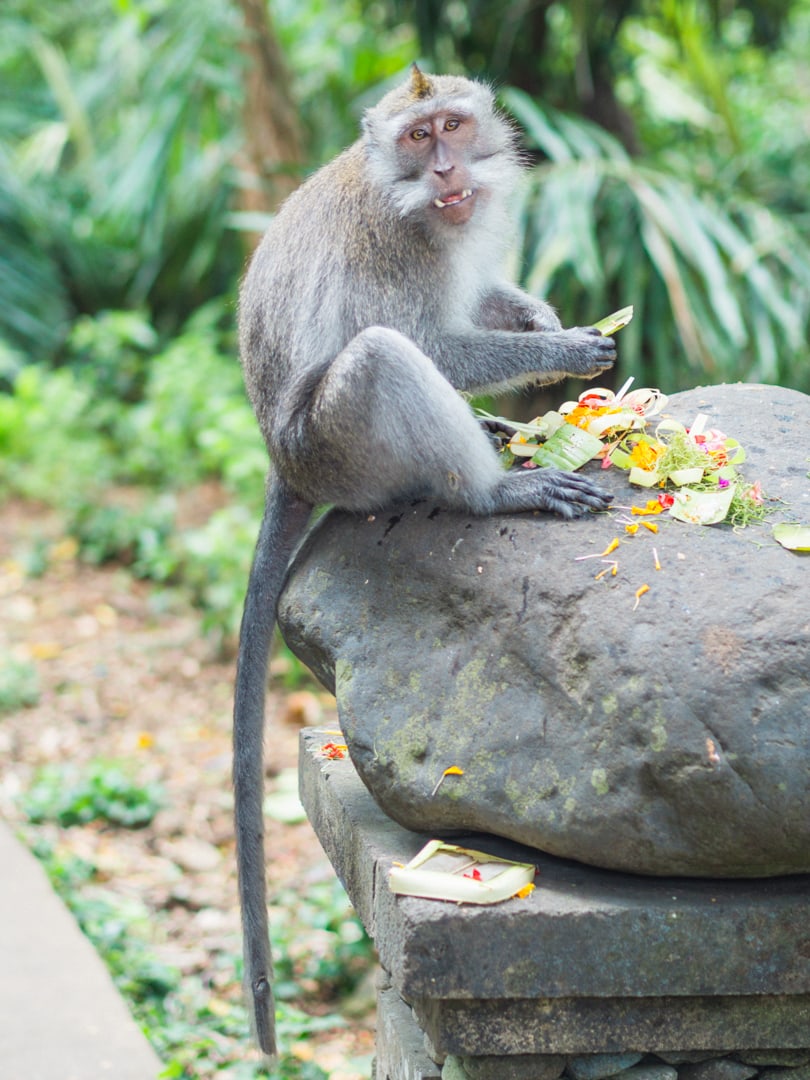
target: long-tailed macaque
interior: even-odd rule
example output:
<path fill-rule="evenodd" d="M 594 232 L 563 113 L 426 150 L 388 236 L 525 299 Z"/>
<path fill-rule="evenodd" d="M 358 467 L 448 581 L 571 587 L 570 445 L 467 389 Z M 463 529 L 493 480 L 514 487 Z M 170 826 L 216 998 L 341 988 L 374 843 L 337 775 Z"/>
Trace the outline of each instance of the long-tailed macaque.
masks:
<path fill-rule="evenodd" d="M 241 631 L 235 699 L 234 762 L 236 832 L 246 969 L 259 1044 L 267 1055 L 276 1053 L 266 903 L 262 818 L 264 706 L 268 653 L 287 563 L 315 505 L 328 503 L 353 511 L 374 511 L 407 498 L 426 497 L 463 513 L 478 515 L 544 510 L 569 518 L 606 507 L 610 497 L 585 477 L 549 469 L 507 471 L 458 390 L 486 391 L 603 373 L 615 359 L 614 342 L 592 328 L 563 329 L 552 308 L 509 284 L 498 270 L 509 231 L 510 196 L 521 167 L 514 129 L 497 111 L 488 87 L 461 77 L 425 75 L 415 65 L 408 81 L 365 114 L 359 140 L 311 178 L 286 201 L 270 225 L 245 276 L 240 300 L 240 344 L 246 385 L 271 457 L 264 514 L 249 581 Z"/>

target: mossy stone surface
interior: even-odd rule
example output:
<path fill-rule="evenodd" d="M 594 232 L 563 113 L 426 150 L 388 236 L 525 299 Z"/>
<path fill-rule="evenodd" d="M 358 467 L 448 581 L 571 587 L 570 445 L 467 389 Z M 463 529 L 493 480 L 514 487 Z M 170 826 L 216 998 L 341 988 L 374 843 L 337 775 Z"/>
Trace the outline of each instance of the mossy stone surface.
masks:
<path fill-rule="evenodd" d="M 569 523 L 542 513 L 476 519 L 448 513 L 427 500 L 366 517 L 333 512 L 320 521 L 296 557 L 280 607 L 280 623 L 290 646 L 337 695 L 341 721 L 358 772 L 382 808 L 405 827 L 435 835 L 461 829 L 496 833 L 554 854 L 611 869 L 658 875 L 755 878 L 810 871 L 810 556 L 789 552 L 772 540 L 770 524 L 742 529 L 687 525 L 660 514 L 657 533 L 625 534 L 619 506 L 643 506 L 650 493 L 629 486 L 626 474 L 610 469 L 598 478 L 615 493 L 616 509 Z M 810 521 L 810 397 L 778 387 L 734 385 L 698 389 L 672 396 L 665 413 L 689 425 L 699 412 L 748 451 L 743 473 L 775 501 L 773 520 Z M 617 573 L 595 580 L 601 552 L 618 536 Z M 451 765 L 464 771 L 438 781 Z"/>

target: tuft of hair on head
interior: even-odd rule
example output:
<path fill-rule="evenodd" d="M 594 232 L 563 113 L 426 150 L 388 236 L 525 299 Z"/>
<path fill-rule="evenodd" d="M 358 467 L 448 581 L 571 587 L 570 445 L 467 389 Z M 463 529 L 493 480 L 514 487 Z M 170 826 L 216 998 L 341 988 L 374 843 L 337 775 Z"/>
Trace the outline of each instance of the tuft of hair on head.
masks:
<path fill-rule="evenodd" d="M 432 80 L 422 72 L 418 65 L 414 62 L 411 67 L 411 79 L 410 94 L 416 100 L 423 100 L 434 96 L 435 90 Z"/>

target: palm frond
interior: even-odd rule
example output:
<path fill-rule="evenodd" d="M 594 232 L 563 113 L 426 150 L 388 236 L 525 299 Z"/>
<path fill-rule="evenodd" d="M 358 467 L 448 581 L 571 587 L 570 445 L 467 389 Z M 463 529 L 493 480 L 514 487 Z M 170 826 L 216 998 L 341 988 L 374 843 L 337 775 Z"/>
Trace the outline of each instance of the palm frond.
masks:
<path fill-rule="evenodd" d="M 519 91 L 507 91 L 503 99 L 523 125 L 529 146 L 549 159 L 532 170 L 519 224 L 525 268 L 523 281 L 531 291 L 551 298 L 568 324 L 588 322 L 606 310 L 633 303 L 637 316 L 622 338 L 619 378 L 631 373 L 642 379 L 676 389 L 698 380 L 729 381 L 752 379 L 778 380 L 801 388 L 807 384 L 806 341 L 810 302 L 810 243 L 790 222 L 760 203 L 697 185 L 663 168 L 633 161 L 613 137 L 588 123 L 541 106 Z"/>

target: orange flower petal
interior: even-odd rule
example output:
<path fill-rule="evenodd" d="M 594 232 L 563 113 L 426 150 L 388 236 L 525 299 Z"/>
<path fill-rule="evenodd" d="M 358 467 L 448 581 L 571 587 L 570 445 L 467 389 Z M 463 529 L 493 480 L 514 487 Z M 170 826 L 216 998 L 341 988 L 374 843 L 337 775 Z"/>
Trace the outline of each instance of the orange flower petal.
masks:
<path fill-rule="evenodd" d="M 464 776 L 464 770 L 457 766 L 452 766 L 445 769 L 435 786 L 431 794 L 432 796 L 436 794 L 439 788 L 446 777 L 451 775 Z"/>
<path fill-rule="evenodd" d="M 636 600 L 633 610 L 637 608 L 641 597 L 650 589 L 649 585 L 645 584 L 637 589 L 635 594 Z"/>
<path fill-rule="evenodd" d="M 631 508 L 631 514 L 636 515 L 652 515 L 661 513 L 665 508 L 656 500 L 648 500 L 644 508 L 634 507 Z"/>

